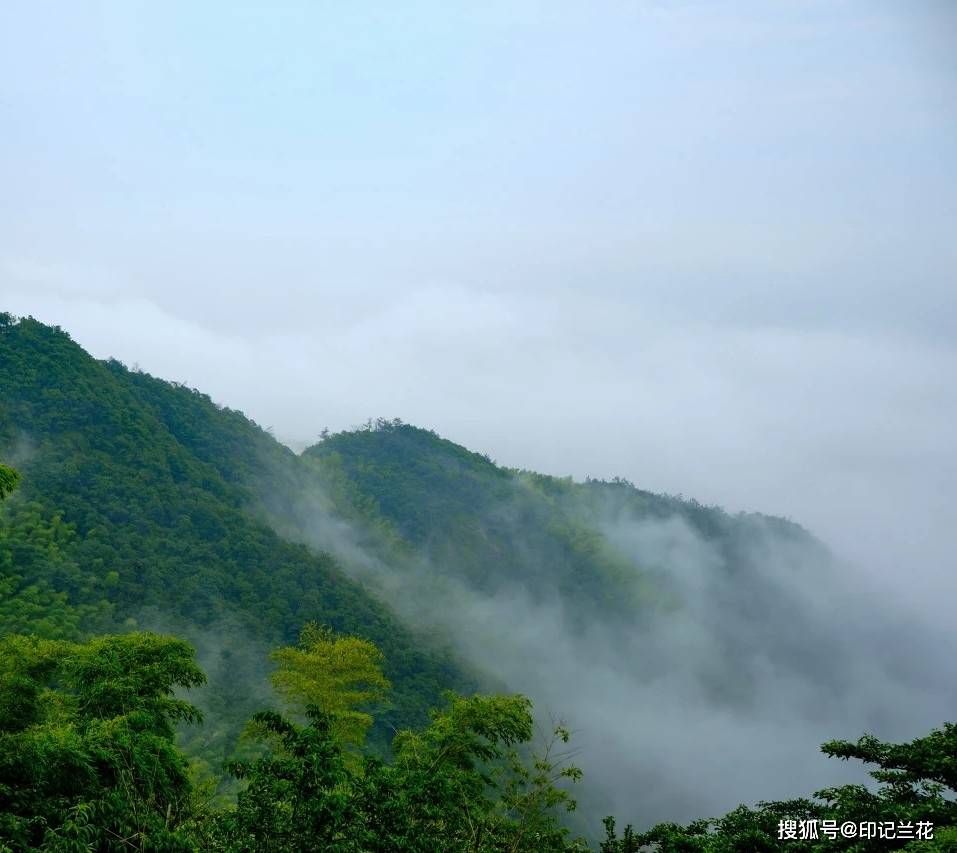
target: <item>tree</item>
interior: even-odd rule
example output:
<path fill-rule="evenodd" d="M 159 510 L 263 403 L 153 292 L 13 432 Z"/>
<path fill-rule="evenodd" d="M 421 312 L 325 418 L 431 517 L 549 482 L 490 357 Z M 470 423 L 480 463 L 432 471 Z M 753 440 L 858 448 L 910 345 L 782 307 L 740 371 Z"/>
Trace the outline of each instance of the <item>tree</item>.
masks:
<path fill-rule="evenodd" d="M 17 488 L 20 480 L 20 476 L 19 472 L 12 468 L 0 463 L 0 500 L 6 498 L 11 492 Z"/>
<path fill-rule="evenodd" d="M 399 733 L 393 743 L 395 759 L 391 766 L 368 758 L 363 776 L 356 783 L 367 825 L 375 828 L 374 845 L 364 849 L 379 851 L 503 851 L 537 853 L 586 849 L 562 826 L 556 811 L 574 809 L 574 801 L 560 783 L 579 781 L 581 773 L 553 751 L 555 739 L 546 746 L 545 755 L 534 756 L 520 749 L 530 741 L 534 731 L 530 701 L 522 696 L 460 696 L 448 693 L 446 707 L 433 712 L 433 721 L 424 731 Z M 556 741 L 565 743 L 569 733 L 560 729 Z"/>
<path fill-rule="evenodd" d="M 205 680 L 193 659 L 193 648 L 179 639 L 148 634 L 100 637 L 83 645 L 14 635 L 0 640 L 0 849 L 79 850 L 193 850 L 189 827 L 192 820 L 192 791 L 186 760 L 174 743 L 174 723 L 200 721 L 198 709 L 173 695 L 175 689 L 195 687 Z"/>
<path fill-rule="evenodd" d="M 957 794 L 957 724 L 945 723 L 942 728 L 906 744 L 891 744 L 880 741 L 872 735 L 864 735 L 855 743 L 844 741 L 830 741 L 822 745 L 821 750 L 827 755 L 845 760 L 853 758 L 876 765 L 881 769 L 871 772 L 873 778 L 890 786 L 897 795 L 920 796 L 933 786 L 939 790 L 949 789 Z"/>
<path fill-rule="evenodd" d="M 248 783 L 238 796 L 236 807 L 215 817 L 204 846 L 215 849 L 288 853 L 303 851 L 326 851 L 337 853 L 361 850 L 361 821 L 357 819 L 341 745 L 331 731 L 331 718 L 313 705 L 306 709 L 310 725 L 298 726 L 275 712 L 260 712 L 253 717 L 259 734 L 273 743 L 273 752 L 253 762 L 234 762 L 226 767 L 235 777 Z"/>
<path fill-rule="evenodd" d="M 845 760 L 855 758 L 879 767 L 869 774 L 881 784 L 876 792 L 861 785 L 848 785 L 817 791 L 813 798 L 760 803 L 754 809 L 742 805 L 721 818 L 695 821 L 685 827 L 662 823 L 639 835 L 627 826 L 624 837 L 618 839 L 613 819 L 606 819 L 606 838 L 600 853 L 634 853 L 650 844 L 662 853 L 749 851 L 789 851 L 793 853 L 828 850 L 883 851 L 891 849 L 957 851 L 957 725 L 945 723 L 942 728 L 906 744 L 890 744 L 866 734 L 856 742 L 830 741 L 820 747 L 825 754 Z M 841 824 L 895 825 L 908 821 L 912 828 L 910 837 L 884 838 L 828 837 L 779 839 L 779 826 L 813 822 L 817 827 L 825 820 Z M 917 840 L 915 829 L 920 823 L 933 825 L 934 840 Z"/>
<path fill-rule="evenodd" d="M 527 741 L 533 732 L 529 701 L 522 696 L 450 696 L 446 708 L 435 712 L 432 724 L 423 730 L 403 732 L 395 738 L 393 763 L 367 756 L 360 768 L 352 769 L 332 729 L 330 716 L 313 705 L 305 709 L 309 724 L 301 726 L 271 711 L 255 716 L 260 735 L 272 744 L 270 753 L 253 762 L 230 765 L 231 772 L 247 783 L 234 808 L 216 818 L 204 846 L 217 849 L 288 853 L 295 851 L 331 851 L 335 853 L 424 853 L 428 851 L 473 851 L 485 853 L 538 853 L 584 850 L 560 824 L 553 809 L 572 800 L 554 785 L 561 778 L 576 780 L 580 774 L 573 768 L 559 765 L 557 755 L 525 761 L 511 748 Z"/>
<path fill-rule="evenodd" d="M 297 646 L 277 649 L 270 656 L 278 664 L 272 678 L 275 689 L 301 711 L 311 706 L 328 717 L 331 734 L 340 743 L 348 747 L 360 747 L 373 720 L 367 709 L 384 701 L 391 686 L 381 669 L 385 657 L 371 642 L 356 637 L 340 635 L 328 628 L 310 622 L 303 629 Z"/>

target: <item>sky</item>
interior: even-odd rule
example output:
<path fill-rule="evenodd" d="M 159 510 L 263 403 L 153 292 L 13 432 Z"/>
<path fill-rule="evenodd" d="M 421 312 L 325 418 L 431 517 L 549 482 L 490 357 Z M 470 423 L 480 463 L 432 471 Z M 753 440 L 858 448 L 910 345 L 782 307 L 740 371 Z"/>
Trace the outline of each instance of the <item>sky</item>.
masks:
<path fill-rule="evenodd" d="M 875 586 L 916 612 L 941 616 L 957 591 L 953 562 L 957 547 L 957 381 L 957 6 L 940 1 L 616 2 L 357 3 L 5 2 L 0 54 L 0 308 L 63 326 L 87 350 L 199 388 L 299 449 L 320 434 L 383 416 L 423 425 L 507 465 L 564 475 L 627 478 L 645 488 L 793 518 L 819 535 Z"/>

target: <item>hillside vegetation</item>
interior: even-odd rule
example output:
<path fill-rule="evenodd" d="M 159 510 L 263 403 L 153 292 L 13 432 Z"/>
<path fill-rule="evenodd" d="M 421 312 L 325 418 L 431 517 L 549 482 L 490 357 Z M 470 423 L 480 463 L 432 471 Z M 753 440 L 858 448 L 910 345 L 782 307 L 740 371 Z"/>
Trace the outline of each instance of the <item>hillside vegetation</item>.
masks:
<path fill-rule="evenodd" d="M 422 721 L 445 687 L 471 683 L 445 652 L 425 646 L 389 610 L 344 573 L 333 557 L 278 537 L 258 509 L 257 489 L 269 489 L 271 473 L 296 462 L 295 456 L 238 413 L 218 408 L 204 395 L 90 357 L 63 332 L 28 319 L 17 322 L 6 316 L 0 323 L 0 435 L 4 454 L 23 474 L 22 489 L 4 505 L 0 542 L 3 594 L 0 604 L 0 633 L 30 633 L 45 639 L 79 639 L 101 631 L 147 627 L 171 628 L 198 637 L 215 678 L 209 699 L 236 718 L 255 700 L 241 678 L 262 678 L 263 667 L 254 651 L 294 640 L 304 623 L 314 621 L 373 640 L 386 654 L 395 697 L 380 731 Z"/>
<path fill-rule="evenodd" d="M 615 756 L 569 753 L 570 728 L 546 716 L 600 706 L 616 753 L 650 746 L 631 737 L 631 709 L 676 685 L 717 713 L 751 714 L 767 693 L 766 672 L 843 702 L 857 687 L 843 677 L 876 633 L 838 627 L 792 594 L 836 569 L 825 548 L 795 523 L 757 514 L 732 514 L 684 498 L 652 494 L 622 480 L 581 482 L 502 467 L 428 430 L 384 418 L 322 439 L 298 456 L 240 413 L 216 405 L 202 393 L 87 354 L 61 329 L 0 313 L 0 702 L 0 850 L 577 850 L 598 844 L 605 802 L 638 808 L 657 793 L 646 775 L 622 785 L 600 777 Z M 938 850 L 953 849 L 954 810 L 955 729 L 949 724 L 922 739 L 895 746 L 873 738 L 825 743 L 826 754 L 875 763 L 881 790 L 837 785 L 808 798 L 741 807 L 724 818 L 619 832 L 608 820 L 602 853 L 633 853 L 651 842 L 663 850 L 867 850 L 910 845 L 907 839 L 779 841 L 779 820 L 933 820 Z"/>

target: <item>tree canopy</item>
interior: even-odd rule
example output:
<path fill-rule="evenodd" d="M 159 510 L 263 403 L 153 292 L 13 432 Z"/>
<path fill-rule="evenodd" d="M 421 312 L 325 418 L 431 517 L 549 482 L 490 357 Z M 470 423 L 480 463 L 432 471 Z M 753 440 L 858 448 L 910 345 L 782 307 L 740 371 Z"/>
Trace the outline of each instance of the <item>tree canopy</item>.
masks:
<path fill-rule="evenodd" d="M 8 496 L 19 484 L 20 476 L 17 470 L 0 463 L 0 500 Z"/>
<path fill-rule="evenodd" d="M 82 643 L 18 635 L 0 638 L 0 850 L 188 851 L 192 850 L 367 853 L 445 851 L 540 853 L 589 850 L 566 826 L 562 816 L 576 806 L 572 787 L 582 779 L 569 748 L 570 732 L 558 725 L 537 752 L 531 749 L 535 728 L 530 700 L 520 695 L 447 695 L 426 726 L 396 733 L 389 760 L 359 747 L 336 729 L 337 717 L 356 700 L 355 681 L 346 676 L 339 687 L 325 680 L 315 694 L 327 705 L 305 704 L 300 722 L 271 707 L 255 713 L 250 730 L 262 744 L 257 756 L 225 766 L 239 786 L 234 801 L 212 801 L 176 740 L 178 727 L 203 725 L 202 713 L 182 693 L 201 687 L 205 679 L 189 644 L 175 637 L 136 632 L 101 636 Z M 738 807 L 721 818 L 618 832 L 614 818 L 606 818 L 601 853 L 772 851 L 954 850 L 957 843 L 957 726 L 949 723 L 910 743 L 894 744 L 866 735 L 856 742 L 830 741 L 821 748 L 830 756 L 875 764 L 876 791 L 855 784 L 819 791 L 810 798 Z M 826 824 L 932 826 L 933 838 L 825 835 Z M 362 668 L 376 665 L 365 644 L 309 625 L 297 650 L 361 649 Z M 797 833 L 812 822 L 818 829 L 812 838 Z"/>
<path fill-rule="evenodd" d="M 534 730 L 529 701 L 522 696 L 448 696 L 427 727 L 397 733 L 391 763 L 367 753 L 360 762 L 349 761 L 336 721 L 356 696 L 351 678 L 343 680 L 343 697 L 334 698 L 335 687 L 325 683 L 319 693 L 330 711 L 309 703 L 304 726 L 271 709 L 254 715 L 254 730 L 267 748 L 259 758 L 226 767 L 243 784 L 234 805 L 215 807 L 204 801 L 174 736 L 177 725 L 202 723 L 200 710 L 177 694 L 202 685 L 205 679 L 187 642 L 167 636 L 135 633 L 99 637 L 83 644 L 12 635 L 0 641 L 0 850 L 75 850 L 384 851 L 402 850 L 559 851 L 582 849 L 561 824 L 557 809 L 573 804 L 568 791 L 556 786 L 580 774 L 556 755 L 520 754 L 517 748 L 528 743 Z M 311 626 L 304 633 L 304 643 L 314 651 L 317 645 L 346 649 L 365 648 Z"/>
<path fill-rule="evenodd" d="M 278 666 L 272 675 L 272 683 L 280 694 L 290 700 L 301 710 L 313 707 L 326 716 L 332 737 L 342 745 L 361 746 L 374 719 L 367 709 L 384 702 L 391 686 L 381 670 L 385 657 L 371 642 L 355 637 L 338 635 L 327 627 L 310 622 L 302 632 L 297 646 L 277 649 L 270 656 Z"/>
<path fill-rule="evenodd" d="M 187 826 L 193 818 L 192 786 L 186 758 L 175 744 L 174 727 L 181 722 L 199 722 L 202 716 L 194 706 L 174 695 L 175 689 L 196 687 L 205 681 L 188 644 L 176 638 L 139 633 L 102 637 L 83 644 L 19 636 L 0 639 L 0 839 L 10 849 L 33 850 L 194 850 Z"/>

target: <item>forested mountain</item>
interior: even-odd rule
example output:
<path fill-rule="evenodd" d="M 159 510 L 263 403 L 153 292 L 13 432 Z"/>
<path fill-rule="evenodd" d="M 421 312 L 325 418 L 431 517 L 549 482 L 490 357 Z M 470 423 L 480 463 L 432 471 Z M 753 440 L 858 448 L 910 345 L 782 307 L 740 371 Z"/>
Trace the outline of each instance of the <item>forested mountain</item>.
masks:
<path fill-rule="evenodd" d="M 8 638 L 12 664 L 0 672 L 0 716 L 10 701 L 10 732 L 63 739 L 54 723 L 93 743 L 120 706 L 90 712 L 83 672 L 107 673 L 121 659 L 166 673 L 136 696 L 191 686 L 206 724 L 179 728 L 179 740 L 201 778 L 219 777 L 230 758 L 252 758 L 227 777 L 250 782 L 238 811 L 203 822 L 186 800 L 185 759 L 169 751 L 174 723 L 195 719 L 192 711 L 148 700 L 151 733 L 179 799 L 164 803 L 182 816 L 184 836 L 229 849 L 270 849 L 255 826 L 267 803 L 292 795 L 274 774 L 308 772 L 294 761 L 330 757 L 329 791 L 352 790 L 342 827 L 383 826 L 404 810 L 411 791 L 433 790 L 420 756 L 468 742 L 462 766 L 446 770 L 471 792 L 465 806 L 488 810 L 489 849 L 575 849 L 549 817 L 535 831 L 552 846 L 534 846 L 516 812 L 565 804 L 563 784 L 576 776 L 539 779 L 504 748 L 530 740 L 533 718 L 525 701 L 449 705 L 429 724 L 429 709 L 442 705 L 442 691 L 499 690 L 531 696 L 539 722 L 568 724 L 584 744 L 581 830 L 595 838 L 605 813 L 646 824 L 725 811 L 742 801 L 796 797 L 823 781 L 812 751 L 820 741 L 873 728 L 904 740 L 928 730 L 954 695 L 940 677 L 939 642 L 901 624 L 850 583 L 824 546 L 793 522 L 757 514 L 733 514 L 683 498 L 652 494 L 623 480 L 582 482 L 507 468 L 424 429 L 384 418 L 329 436 L 297 455 L 242 415 L 189 388 L 89 356 L 60 329 L 0 314 L 0 459 L 20 472 L 0 467 L 0 636 Z M 308 668 L 337 660 L 340 669 L 358 666 L 374 689 L 344 688 L 354 707 Z M 362 765 L 351 742 L 338 742 L 336 713 L 375 716 Z M 239 735 L 253 714 L 276 706 L 292 717 L 260 716 L 258 725 L 283 761 L 267 759 Z M 496 797 L 481 796 L 485 759 L 508 769 Z M 463 804 L 452 796 L 422 818 L 435 834 Z M 772 816 L 794 812 L 790 806 L 745 814 L 747 833 L 768 833 Z M 749 849 L 682 845 L 713 825 L 673 826 L 675 849 Z M 206 685 L 186 646 L 157 641 L 143 631 L 176 634 L 195 645 Z M 276 824 L 291 851 L 304 828 Z M 633 842 L 610 833 L 604 849 L 630 851 Z M 42 836 L 29 820 L 16 826 L 23 838 Z M 392 849 L 382 839 L 340 849 Z M 948 814 L 937 800 L 912 814 Z M 729 778 L 726 766 L 746 761 L 748 771 Z M 388 819 L 375 811 L 379 800 L 397 811 Z M 37 806 L 16 802 L 21 817 Z"/>
<path fill-rule="evenodd" d="M 347 504 L 372 528 L 388 528 L 406 552 L 413 551 L 447 576 L 455 577 L 485 593 L 519 586 L 539 600 L 559 596 L 576 616 L 635 620 L 664 594 L 645 555 L 631 553 L 607 530 L 609 522 L 678 520 L 720 550 L 725 563 L 733 572 L 755 567 L 749 547 L 757 536 L 818 551 L 823 560 L 827 551 L 802 528 L 786 520 L 757 514 L 730 516 L 719 508 L 643 491 L 624 480 L 576 482 L 572 480 L 499 467 L 486 456 L 469 451 L 425 429 L 379 418 L 356 430 L 329 436 L 303 453 L 306 462 L 314 462 L 324 491 L 336 492 L 335 482 L 348 482 L 348 491 L 339 489 L 337 505 L 341 511 Z"/>
<path fill-rule="evenodd" d="M 373 639 L 388 656 L 395 708 L 385 717 L 384 727 L 420 722 L 443 688 L 466 683 L 460 670 L 444 652 L 430 650 L 384 606 L 343 573 L 333 557 L 279 538 L 258 510 L 257 486 L 296 460 L 294 455 L 241 415 L 218 407 L 201 394 L 90 357 L 63 332 L 28 319 L 16 322 L 5 316 L 0 327 L 0 432 L 4 457 L 23 473 L 22 490 L 5 505 L 0 537 L 3 595 L 0 601 L 0 631 L 71 639 L 106 630 L 160 627 L 196 635 L 223 705 L 258 701 L 242 677 L 263 679 L 262 672 L 243 672 L 259 651 L 294 639 L 305 622 L 312 620 Z"/>
<path fill-rule="evenodd" d="M 622 481 L 582 483 L 506 469 L 427 430 L 384 419 L 325 439 L 298 457 L 241 414 L 218 406 L 200 392 L 127 369 L 117 361 L 95 361 L 58 329 L 5 316 L 0 337 L 0 438 L 4 455 L 28 475 L 22 492 L 6 511 L 17 519 L 7 531 L 31 531 L 16 553 L 19 576 L 3 606 L 5 628 L 36 628 L 36 620 L 51 617 L 45 632 L 63 635 L 138 619 L 149 608 L 205 626 L 227 613 L 265 642 L 291 639 L 306 615 L 351 631 L 363 625 L 375 640 L 398 633 L 387 611 L 346 578 L 331 555 L 289 542 L 296 533 L 333 542 L 344 526 L 398 567 L 414 558 L 427 560 L 435 570 L 487 593 L 518 586 L 539 598 L 561 597 L 577 616 L 603 614 L 633 620 L 660 591 L 646 568 L 617 546 L 602 526 L 611 511 L 630 520 L 681 518 L 701 536 L 717 544 L 735 566 L 748 561 L 739 543 L 759 525 L 812 547 L 815 541 L 796 525 L 766 517 L 732 517 L 715 508 L 641 491 Z M 14 543 L 5 541 L 5 564 L 12 565 Z M 279 538 L 270 527 L 284 529 L 288 536 Z"/>

